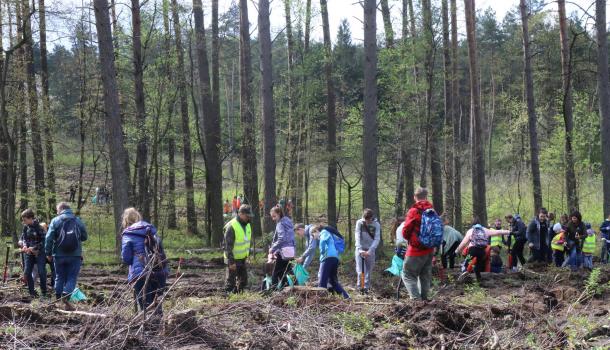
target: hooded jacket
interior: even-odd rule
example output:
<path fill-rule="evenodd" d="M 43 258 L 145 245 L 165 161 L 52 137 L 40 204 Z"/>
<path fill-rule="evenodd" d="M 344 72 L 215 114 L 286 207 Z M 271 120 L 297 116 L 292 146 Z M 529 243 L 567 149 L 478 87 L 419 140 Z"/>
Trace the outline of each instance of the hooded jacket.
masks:
<path fill-rule="evenodd" d="M 517 241 L 527 240 L 527 228 L 525 224 L 519 215 L 515 215 L 511 224 L 511 235 L 513 235 Z"/>
<path fill-rule="evenodd" d="M 409 210 L 406 215 L 405 221 L 405 225 L 403 229 L 403 237 L 407 240 L 409 244 L 406 252 L 406 256 L 424 256 L 433 253 L 434 248 L 429 248 L 422 246 L 419 240 L 419 234 L 421 226 L 421 220 L 422 214 L 425 210 L 433 208 L 432 204 L 426 200 L 422 200 L 415 203 Z"/>
<path fill-rule="evenodd" d="M 540 249 L 541 243 L 541 224 L 538 218 L 534 218 L 531 222 L 527 228 L 526 236 L 528 241 L 534 245 L 534 249 Z M 549 236 L 553 235 L 552 234 L 552 227 L 548 221 L 546 223 L 547 227 L 547 231 L 545 237 L 545 241 L 548 242 Z"/>
<path fill-rule="evenodd" d="M 137 279 L 145 274 L 146 259 L 145 252 L 144 241 L 146 236 L 147 228 L 151 230 L 152 234 L 156 236 L 157 230 L 153 225 L 145 221 L 140 221 L 133 224 L 124 230 L 122 234 L 122 247 L 121 254 L 122 262 L 129 266 L 128 281 L 131 282 Z M 161 241 L 159 239 L 159 248 L 163 259 L 165 259 L 165 255 Z M 165 262 L 163 273 L 166 277 L 169 272 L 167 265 Z"/>
<path fill-rule="evenodd" d="M 296 248 L 295 240 L 295 236 L 293 224 L 289 217 L 284 216 L 277 222 L 272 242 L 271 248 L 272 254 L 279 253 L 282 248 L 288 247 L 293 246 L 291 247 Z"/>
<path fill-rule="evenodd" d="M 80 219 L 74 215 L 71 209 L 65 209 L 56 217 L 51 220 L 45 239 L 45 250 L 46 256 L 76 256 L 78 257 L 82 256 L 82 242 L 88 239 L 86 228 Z M 59 247 L 55 245 L 57 237 L 61 231 L 64 221 L 69 220 L 70 219 L 75 219 L 79 228 L 80 234 L 80 241 L 77 248 L 71 252 L 62 251 Z"/>

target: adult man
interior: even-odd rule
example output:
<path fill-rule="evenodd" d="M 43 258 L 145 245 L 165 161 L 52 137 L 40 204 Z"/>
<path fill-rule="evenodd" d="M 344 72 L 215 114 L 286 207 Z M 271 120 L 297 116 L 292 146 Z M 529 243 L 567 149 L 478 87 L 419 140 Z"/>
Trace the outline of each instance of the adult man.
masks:
<path fill-rule="evenodd" d="M 51 221 L 45 238 L 45 251 L 48 260 L 54 262 L 56 276 L 55 281 L 55 293 L 58 300 L 63 299 L 66 309 L 74 309 L 69 303 L 69 299 L 76 286 L 77 281 L 82 262 L 82 242 L 87 240 L 87 233 L 86 228 L 82 221 L 74 215 L 68 203 L 61 202 L 57 205 L 56 210 L 58 215 Z"/>
<path fill-rule="evenodd" d="M 237 293 L 242 292 L 247 285 L 247 269 L 246 260 L 249 255 L 252 232 L 250 223 L 250 219 L 253 215 L 250 205 L 243 205 L 239 206 L 237 216 L 231 220 L 225 225 L 224 248 L 224 258 L 227 265 L 225 291 L 228 293 Z"/>
<path fill-rule="evenodd" d="M 303 265 L 307 269 L 313 260 L 316 251 L 318 246 L 318 240 L 311 234 L 311 230 L 315 227 L 312 225 L 296 224 L 295 227 L 295 233 L 301 238 L 305 238 L 305 246 L 306 248 L 299 258 L 296 259 L 296 262 Z M 321 229 L 317 230 L 321 232 Z"/>
<path fill-rule="evenodd" d="M 514 216 L 510 214 L 505 216 L 506 221 L 510 224 L 509 248 L 512 244 L 511 253 L 511 266 L 509 266 L 513 271 L 517 271 L 518 262 L 520 262 L 523 267 L 526 261 L 523 255 L 524 246 L 527 241 L 526 235 L 527 231 L 527 228 L 518 214 L 514 215 Z"/>
<path fill-rule="evenodd" d="M 409 210 L 406 215 L 405 224 L 403 231 L 403 236 L 408 242 L 408 247 L 405 256 L 402 274 L 402 278 L 411 299 L 427 300 L 430 286 L 432 271 L 432 261 L 434 249 L 423 246 L 419 240 L 419 236 L 422 214 L 425 210 L 434 208 L 428 200 L 428 192 L 426 188 L 418 188 L 415 192 L 414 198 L 415 203 Z"/>
<path fill-rule="evenodd" d="M 550 230 L 551 228 L 548 222 L 548 211 L 544 208 L 540 208 L 537 217 L 532 220 L 527 229 L 526 236 L 529 243 L 529 246 L 532 252 L 532 261 L 542 263 L 547 262 L 548 246 L 548 239 L 550 235 Z"/>

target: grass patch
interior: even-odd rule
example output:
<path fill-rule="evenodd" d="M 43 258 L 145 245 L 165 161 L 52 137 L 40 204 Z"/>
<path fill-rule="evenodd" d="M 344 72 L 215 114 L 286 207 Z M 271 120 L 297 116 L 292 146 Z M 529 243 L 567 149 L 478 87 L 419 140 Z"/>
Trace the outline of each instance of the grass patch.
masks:
<path fill-rule="evenodd" d="M 334 316 L 334 320 L 341 326 L 346 333 L 353 337 L 358 339 L 362 339 L 366 335 L 373 330 L 373 324 L 371 320 L 364 314 L 356 312 L 340 312 Z"/>

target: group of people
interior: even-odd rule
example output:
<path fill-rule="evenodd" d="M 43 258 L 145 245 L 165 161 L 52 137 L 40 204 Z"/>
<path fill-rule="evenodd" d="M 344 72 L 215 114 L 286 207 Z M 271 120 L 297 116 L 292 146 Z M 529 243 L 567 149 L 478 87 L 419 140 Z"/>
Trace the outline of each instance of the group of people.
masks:
<path fill-rule="evenodd" d="M 88 239 L 86 225 L 73 212 L 68 203 L 62 202 L 56 206 L 57 216 L 52 219 L 47 229 L 45 224 L 38 221 L 32 208 L 25 210 L 21 215 L 23 230 L 19 243 L 24 263 L 24 274 L 30 296 L 35 299 L 41 295 L 36 291 L 33 275 L 35 265 L 40 279 L 40 289 L 43 297 L 50 297 L 47 286 L 46 264 L 51 264 L 51 277 L 55 298 L 63 303 L 67 310 L 74 310 L 72 296 L 77 286 L 77 281 L 83 260 L 82 242 Z M 134 208 L 127 208 L 122 215 L 122 241 L 121 258 L 123 263 L 129 267 L 127 281 L 132 286 L 137 307 L 140 311 L 153 309 L 155 315 L 161 314 L 161 296 L 164 291 L 168 272 L 168 264 L 161 240 L 157 235 L 157 229 L 151 224 L 143 220 L 141 214 Z"/>

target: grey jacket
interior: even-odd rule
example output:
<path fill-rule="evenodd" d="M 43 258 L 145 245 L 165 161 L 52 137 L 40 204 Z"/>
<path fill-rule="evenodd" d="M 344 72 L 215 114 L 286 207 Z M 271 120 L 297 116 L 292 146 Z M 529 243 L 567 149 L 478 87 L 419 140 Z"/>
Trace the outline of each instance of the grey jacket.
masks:
<path fill-rule="evenodd" d="M 295 236 L 293 224 L 289 217 L 284 216 L 277 223 L 271 247 L 271 250 L 273 254 L 279 253 L 282 248 L 289 247 L 296 247 L 295 242 Z"/>
<path fill-rule="evenodd" d="M 374 239 L 366 230 L 365 223 L 365 219 L 360 219 L 356 222 L 355 235 L 355 243 L 357 251 L 369 251 L 374 252 L 379 244 L 380 240 L 381 232 L 381 227 L 379 222 L 377 219 L 372 223 L 370 228 L 375 230 Z"/>
<path fill-rule="evenodd" d="M 304 258 L 303 266 L 306 268 L 310 265 L 313 260 L 316 251 L 319 243 L 317 239 L 311 235 L 310 231 L 313 225 L 307 225 L 305 228 L 305 232 L 304 236 L 306 243 L 306 250 L 302 253 L 301 257 Z"/>

